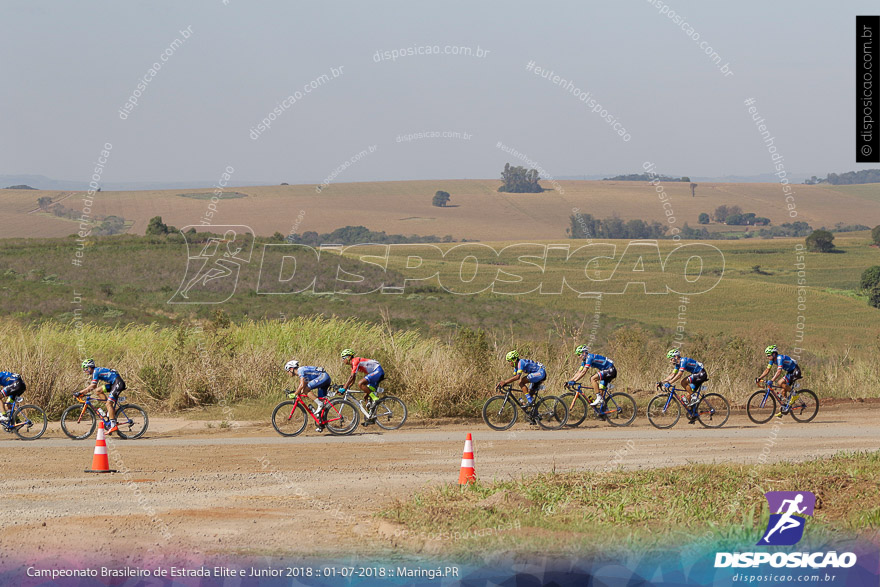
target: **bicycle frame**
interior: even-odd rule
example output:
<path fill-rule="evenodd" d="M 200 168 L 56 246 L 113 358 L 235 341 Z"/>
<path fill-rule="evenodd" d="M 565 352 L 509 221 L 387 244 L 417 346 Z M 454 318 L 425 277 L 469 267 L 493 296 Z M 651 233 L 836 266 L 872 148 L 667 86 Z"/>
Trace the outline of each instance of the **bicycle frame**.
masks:
<path fill-rule="evenodd" d="M 302 406 L 306 412 L 313 420 L 316 426 L 323 426 L 329 422 L 334 422 L 342 418 L 340 416 L 329 419 L 326 416 L 327 409 L 330 407 L 328 398 L 322 398 L 323 406 L 320 415 L 320 420 L 313 412 L 303 398 L 307 394 L 303 393 L 296 396 L 294 405 L 291 411 L 291 416 L 298 406 Z M 289 398 L 291 394 L 296 392 L 288 391 L 287 394 Z"/>
<path fill-rule="evenodd" d="M 573 385 L 565 384 L 564 388 L 568 389 L 576 394 L 569 409 L 572 409 L 578 395 L 587 396 L 590 394 L 584 390 L 591 392 L 595 391 L 592 385 L 586 386 L 575 382 Z M 604 401 L 607 395 L 614 386 L 613 384 L 608 384 L 605 389 L 600 388 L 600 394 Z M 599 414 L 603 413 L 598 410 L 595 406 L 593 406 L 588 402 L 589 405 Z"/>
<path fill-rule="evenodd" d="M 703 394 L 703 388 L 705 385 L 704 383 L 696 392 L 692 392 L 690 389 L 684 388 L 679 388 L 673 385 L 668 389 L 669 395 L 663 409 L 664 413 L 668 408 L 673 398 L 677 399 L 689 416 L 692 416 L 696 410 L 696 407 L 699 402 L 692 402 L 690 405 L 683 400 L 678 392 L 697 393 L 699 399 Z"/>
<path fill-rule="evenodd" d="M 344 393 L 340 396 L 356 404 L 361 411 L 364 416 L 368 418 L 372 417 L 372 413 L 375 409 L 375 405 L 373 410 L 367 410 L 364 405 L 364 400 L 355 398 L 352 394 L 363 394 L 367 393 L 359 389 L 346 389 Z"/>
<path fill-rule="evenodd" d="M 512 396 L 514 392 L 521 392 L 519 389 L 514 390 L 513 384 L 509 384 L 502 386 L 497 386 L 495 390 L 505 392 L 505 402 L 509 402 L 521 410 L 527 417 L 531 417 L 527 408 L 536 408 L 537 400 L 535 403 L 524 406 Z M 543 384 L 540 388 L 539 389 L 543 388 Z"/>
<path fill-rule="evenodd" d="M 12 419 L 12 415 L 15 414 L 16 409 L 20 403 L 21 398 L 17 397 L 12 401 L 10 403 L 11 407 L 8 411 L 9 415 L 9 419 L 3 422 L 3 427 L 7 430 L 12 431 L 28 424 L 28 419 L 18 424 L 14 424 Z"/>
<path fill-rule="evenodd" d="M 93 399 L 91 395 L 86 395 L 84 399 L 78 398 L 76 400 L 84 405 L 76 422 L 81 422 L 84 415 L 85 415 L 87 407 L 91 407 L 95 411 L 96 415 L 100 417 L 106 426 L 108 426 L 110 420 L 109 415 L 102 415 L 93 405 L 92 401 Z M 125 397 L 119 397 L 112 400 L 109 399 L 105 400 L 94 398 L 95 401 L 100 402 L 113 401 L 114 407 L 118 407 L 120 402 L 126 399 Z M 130 419 L 122 424 L 132 423 Z"/>
<path fill-rule="evenodd" d="M 789 409 L 793 400 L 797 395 L 796 389 L 799 387 L 799 382 L 795 382 L 791 387 L 792 392 L 787 398 L 782 394 L 776 391 L 777 390 L 784 389 L 779 385 L 774 385 L 772 381 L 768 380 L 765 383 L 766 392 L 761 402 L 760 407 L 763 408 L 771 393 L 772 393 L 780 405 L 780 409 Z"/>

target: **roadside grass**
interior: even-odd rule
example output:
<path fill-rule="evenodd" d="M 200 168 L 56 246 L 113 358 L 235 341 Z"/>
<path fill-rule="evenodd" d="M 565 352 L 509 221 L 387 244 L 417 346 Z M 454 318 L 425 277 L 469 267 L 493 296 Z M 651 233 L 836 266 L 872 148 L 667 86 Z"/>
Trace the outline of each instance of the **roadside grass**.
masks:
<path fill-rule="evenodd" d="M 802 462 L 762 465 L 708 464 L 636 471 L 612 470 L 600 472 L 550 473 L 509 481 L 480 482 L 464 487 L 445 485 L 428 489 L 381 512 L 377 516 L 395 525 L 395 533 L 408 548 L 433 550 L 465 558 L 503 551 L 561 554 L 584 553 L 609 554 L 608 544 L 619 545 L 620 552 L 669 548 L 692 548 L 709 544 L 723 550 L 756 544 L 769 517 L 763 493 L 773 490 L 809 490 L 817 495 L 816 512 L 807 527 L 806 544 L 820 544 L 832 539 L 847 539 L 856 535 L 880 541 L 880 452 L 839 453 L 829 458 Z"/>

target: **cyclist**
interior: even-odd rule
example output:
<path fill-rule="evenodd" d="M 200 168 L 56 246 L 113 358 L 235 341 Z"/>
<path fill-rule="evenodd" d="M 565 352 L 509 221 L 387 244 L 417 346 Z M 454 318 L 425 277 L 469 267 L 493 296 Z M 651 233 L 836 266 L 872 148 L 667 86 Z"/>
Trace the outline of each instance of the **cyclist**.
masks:
<path fill-rule="evenodd" d="M 668 351 L 666 356 L 670 361 L 674 369 L 673 373 L 657 384 L 667 387 L 673 385 L 680 379 L 689 385 L 692 393 L 690 395 L 684 394 L 684 399 L 688 405 L 692 405 L 699 399 L 698 392 L 703 383 L 709 379 L 703 363 L 691 358 L 682 357 L 679 349 L 673 348 Z M 690 423 L 694 422 L 695 418 L 689 417 Z M 685 378 L 685 373 L 691 374 Z"/>
<path fill-rule="evenodd" d="M 590 377 L 590 381 L 595 393 L 595 398 L 591 401 L 591 405 L 597 408 L 601 407 L 603 400 L 603 395 L 607 384 L 617 377 L 617 370 L 612 360 L 599 354 L 590 353 L 587 345 L 581 344 L 575 350 L 575 354 L 579 356 L 582 360 L 582 365 L 568 384 L 574 384 L 585 376 L 592 368 L 598 371 Z"/>
<path fill-rule="evenodd" d="M 771 383 L 778 384 L 783 390 L 784 395 L 787 396 L 791 391 L 791 385 L 796 381 L 802 378 L 801 370 L 796 361 L 788 356 L 779 354 L 777 345 L 770 345 L 764 350 L 769 359 L 769 363 L 760 376 L 755 379 L 756 383 L 760 385 L 763 380 L 771 371 L 775 364 L 777 367 L 776 372 L 771 379 Z M 782 417 L 782 412 L 777 413 L 777 417 Z"/>
<path fill-rule="evenodd" d="M 322 398 L 326 397 L 328 391 L 331 384 L 331 379 L 323 367 L 311 366 L 300 366 L 299 360 L 293 359 L 285 363 L 285 370 L 293 377 L 299 377 L 300 381 L 296 391 L 297 396 L 304 393 L 315 402 L 315 407 L 312 411 L 315 416 L 320 416 L 323 406 Z M 322 432 L 322 427 L 318 426 L 315 431 Z"/>
<path fill-rule="evenodd" d="M 98 399 L 106 402 L 107 411 L 110 421 L 110 429 L 105 432 L 109 434 L 118 431 L 116 416 L 116 403 L 121 392 L 126 389 L 125 383 L 119 373 L 113 369 L 101 367 L 97 367 L 93 359 L 89 358 L 83 361 L 81 365 L 83 371 L 89 375 L 91 379 L 90 384 L 81 391 L 74 393 L 74 398 L 97 390 Z M 98 390 L 99 383 L 103 387 Z"/>
<path fill-rule="evenodd" d="M 506 355 L 505 360 L 513 366 L 515 373 L 512 377 L 499 383 L 499 387 L 512 383 L 519 380 L 520 389 L 525 396 L 527 405 L 531 405 L 534 401 L 537 394 L 538 387 L 547 377 L 544 365 L 539 362 L 521 358 L 517 350 L 511 350 Z"/>
<path fill-rule="evenodd" d="M 372 407 L 372 402 L 379 400 L 377 393 L 378 389 L 378 384 L 386 377 L 383 369 L 377 360 L 360 357 L 355 357 L 354 350 L 347 348 L 342 351 L 340 356 L 345 364 L 351 365 L 352 369 L 350 376 L 344 386 L 347 390 L 354 382 L 359 370 L 365 375 L 358 383 L 359 388 L 365 393 L 365 402 L 368 409 Z"/>
<path fill-rule="evenodd" d="M 16 373 L 8 371 L 2 371 L 0 374 L 0 399 L 2 399 L 2 406 L 3 410 L 0 416 L 0 421 L 7 421 L 10 416 L 9 411 L 11 410 L 12 402 L 26 391 L 26 386 L 20 375 Z"/>

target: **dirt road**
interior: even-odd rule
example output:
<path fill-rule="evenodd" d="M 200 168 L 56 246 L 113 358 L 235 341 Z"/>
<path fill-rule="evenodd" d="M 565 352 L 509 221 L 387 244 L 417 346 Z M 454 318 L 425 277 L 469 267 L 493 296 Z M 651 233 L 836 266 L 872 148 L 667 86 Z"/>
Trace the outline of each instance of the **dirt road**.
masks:
<path fill-rule="evenodd" d="M 518 424 L 508 432 L 493 432 L 480 422 L 441 425 L 407 424 L 401 431 L 385 432 L 362 428 L 352 436 L 342 438 L 308 432 L 297 438 L 281 438 L 267 425 L 246 422 L 236 429 L 209 428 L 205 422 L 170 419 L 154 419 L 145 438 L 135 441 L 109 440 L 111 466 L 121 472 L 110 475 L 84 474 L 90 463 L 95 440 L 72 441 L 63 436 L 56 424 L 37 442 L 1 441 L 5 474 L 0 486 L 5 512 L 16 512 L 13 527 L 6 527 L 0 545 L 0 561 L 14 553 L 30 552 L 48 556 L 85 549 L 94 556 L 115 558 L 180 552 L 207 556 L 219 554 L 332 554 L 341 550 L 381 550 L 393 547 L 386 528 L 371 513 L 426 486 L 456 481 L 466 431 L 474 434 L 477 474 L 482 480 L 507 479 L 541 472 L 617 468 L 647 468 L 696 463 L 726 462 L 757 463 L 763 453 L 767 462 L 810 459 L 844 450 L 875 450 L 880 448 L 880 406 L 855 409 L 851 406 L 824 409 L 812 424 L 799 424 L 786 416 L 778 425 L 755 425 L 736 412 L 724 429 L 710 430 L 682 422 L 667 431 L 655 430 L 641 416 L 631 428 L 618 429 L 602 426 L 546 432 Z"/>

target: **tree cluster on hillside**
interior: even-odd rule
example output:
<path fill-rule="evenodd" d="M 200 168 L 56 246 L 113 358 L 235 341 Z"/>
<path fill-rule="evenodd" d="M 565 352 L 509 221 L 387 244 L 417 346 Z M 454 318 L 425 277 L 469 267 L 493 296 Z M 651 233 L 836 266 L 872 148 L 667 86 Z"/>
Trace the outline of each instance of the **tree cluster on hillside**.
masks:
<path fill-rule="evenodd" d="M 821 227 L 822 230 L 827 230 L 834 233 L 841 233 L 863 231 L 870 230 L 870 227 L 860 224 L 844 224 L 839 222 L 835 224 L 835 226 L 831 228 Z"/>
<path fill-rule="evenodd" d="M 450 199 L 450 195 L 447 191 L 438 190 L 434 195 L 432 201 L 432 206 L 439 207 L 446 207 Z"/>
<path fill-rule="evenodd" d="M 716 208 L 714 215 L 714 221 L 728 225 L 743 226 L 751 225 L 758 226 L 766 226 L 770 224 L 770 220 L 765 217 L 760 217 L 755 214 L 750 212 L 744 213 L 740 207 L 735 205 L 730 207 L 723 205 Z"/>
<path fill-rule="evenodd" d="M 570 238 L 639 239 L 654 239 L 663 238 L 666 229 L 662 223 L 655 221 L 649 223 L 639 219 L 624 221 L 617 217 L 602 219 L 595 218 L 590 214 L 576 214 L 570 216 L 570 227 L 566 231 Z"/>
<path fill-rule="evenodd" d="M 862 273 L 860 281 L 860 288 L 868 297 L 868 303 L 873 307 L 880 308 L 880 266 L 876 265 L 868 268 Z"/>
<path fill-rule="evenodd" d="M 875 183 L 880 183 L 880 169 L 864 169 L 857 171 L 852 171 L 841 174 L 829 173 L 825 179 L 826 182 L 833 185 L 845 185 Z"/>
<path fill-rule="evenodd" d="M 18 190 L 34 190 L 38 189 L 25 184 L 19 184 L 21 185 L 8 186 L 3 189 Z"/>
<path fill-rule="evenodd" d="M 679 178 L 663 175 L 655 175 L 647 173 L 640 173 L 638 174 L 624 174 L 602 179 L 605 181 L 640 181 L 651 182 L 655 180 L 658 180 L 662 182 L 689 182 L 691 181 L 689 177 L 685 176 Z"/>
<path fill-rule="evenodd" d="M 880 246 L 880 225 L 876 226 L 872 229 L 871 234 L 872 240 L 874 244 Z"/>
<path fill-rule="evenodd" d="M 176 227 L 165 224 L 162 220 L 162 216 L 157 216 L 149 219 L 146 231 L 146 235 L 153 236 L 161 236 L 171 234 L 175 234 L 179 231 Z"/>
<path fill-rule="evenodd" d="M 807 251 L 826 253 L 833 252 L 835 249 L 833 242 L 834 238 L 833 234 L 824 230 L 814 230 L 805 240 Z"/>
<path fill-rule="evenodd" d="M 801 221 L 790 223 L 784 223 L 780 225 L 767 228 L 763 228 L 758 231 L 757 235 L 762 238 L 777 237 L 799 237 L 808 236 L 813 230 L 809 224 Z"/>
<path fill-rule="evenodd" d="M 406 236 L 398 234 L 387 234 L 383 231 L 379 232 L 372 231 L 363 226 L 346 226 L 327 233 L 320 234 L 314 231 L 308 231 L 301 234 L 295 234 L 285 237 L 279 233 L 275 233 L 274 239 L 296 244 L 303 244 L 311 246 L 319 246 L 323 244 L 340 244 L 345 245 L 366 244 L 432 243 L 447 242 L 455 242 L 451 235 L 440 237 L 433 235 L 414 235 Z"/>
<path fill-rule="evenodd" d="M 93 214 L 87 218 L 89 223 L 91 236 L 109 236 L 123 233 L 127 230 L 126 221 L 124 217 L 113 215 L 106 216 Z M 57 217 L 80 221 L 83 215 L 81 211 L 66 207 L 59 203 L 52 205 L 51 200 L 47 195 L 36 200 L 41 210 L 51 213 Z"/>
<path fill-rule="evenodd" d="M 540 178 L 537 170 L 533 169 L 527 169 L 521 166 L 511 166 L 506 162 L 501 178 L 503 183 L 498 189 L 499 192 L 518 193 L 539 193 L 544 191 L 542 187 L 538 184 Z"/>

